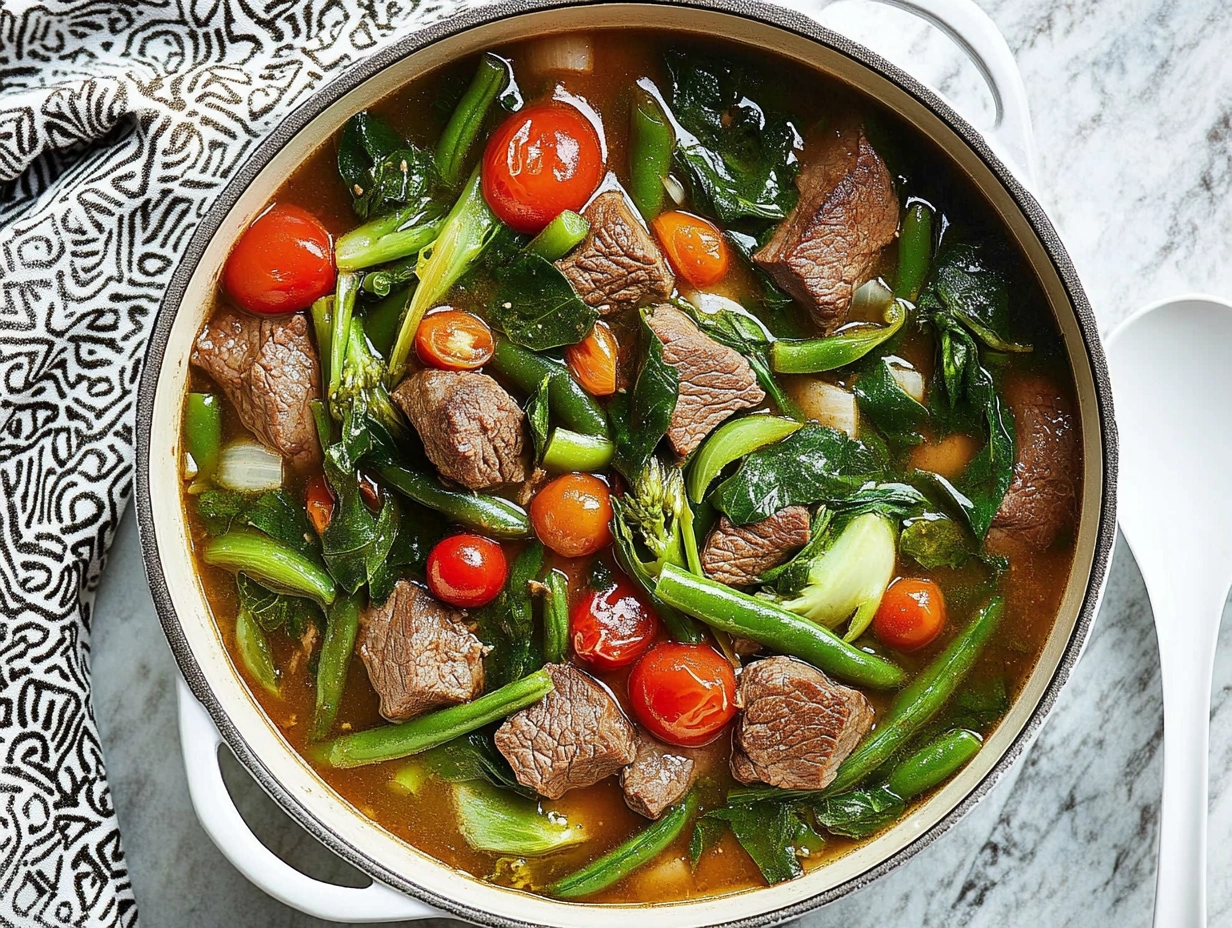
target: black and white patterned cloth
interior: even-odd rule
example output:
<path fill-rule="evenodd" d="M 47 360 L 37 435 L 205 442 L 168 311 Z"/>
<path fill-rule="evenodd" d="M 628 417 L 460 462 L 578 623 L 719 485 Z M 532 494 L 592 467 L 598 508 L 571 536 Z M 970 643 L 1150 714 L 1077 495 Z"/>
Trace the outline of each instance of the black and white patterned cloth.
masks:
<path fill-rule="evenodd" d="M 133 488 L 136 389 L 145 342 L 169 276 L 197 224 L 221 186 L 279 120 L 329 77 L 408 32 L 458 11 L 463 0 L 0 0 L 0 926 L 134 926 L 137 914 L 92 712 L 89 687 L 91 606 L 108 547 Z"/>

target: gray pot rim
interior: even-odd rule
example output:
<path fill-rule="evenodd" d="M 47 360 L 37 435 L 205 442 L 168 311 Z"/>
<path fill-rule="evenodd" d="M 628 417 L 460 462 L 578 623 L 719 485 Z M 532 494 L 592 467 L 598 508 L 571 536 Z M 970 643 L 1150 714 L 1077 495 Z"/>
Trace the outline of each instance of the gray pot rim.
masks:
<path fill-rule="evenodd" d="M 302 802 L 285 789 L 241 736 L 213 694 L 181 628 L 161 564 L 149 488 L 149 468 L 154 398 L 172 323 L 192 274 L 224 217 L 257 174 L 298 131 L 339 98 L 399 59 L 471 28 L 516 15 L 586 5 L 605 5 L 603 0 L 503 0 L 499 3 L 470 10 L 419 30 L 358 63 L 331 80 L 287 116 L 227 182 L 194 233 L 163 298 L 146 351 L 138 396 L 136 502 L 141 546 L 152 597 L 173 656 L 191 691 L 207 710 L 228 746 L 261 787 L 301 826 L 341 858 L 372 877 L 444 912 L 491 928 L 535 928 L 531 923 L 497 916 L 409 880 L 377 862 L 321 824 Z M 929 108 L 982 160 L 1007 191 L 1044 248 L 1073 307 L 1094 381 L 1104 465 L 1101 503 L 1090 576 L 1074 629 L 1053 675 L 1026 724 L 986 776 L 935 825 L 882 862 L 850 880 L 801 901 L 743 919 L 720 923 L 726 928 L 761 928 L 791 920 L 876 881 L 941 837 L 981 801 L 1033 741 L 1078 660 L 1094 622 L 1115 540 L 1115 512 L 1118 453 L 1110 379 L 1094 315 L 1061 239 L 1037 201 L 997 157 L 983 136 L 928 87 L 869 49 L 796 12 L 757 0 L 611 0 L 611 2 L 686 7 L 744 17 L 812 40 L 842 54 L 888 80 Z"/>

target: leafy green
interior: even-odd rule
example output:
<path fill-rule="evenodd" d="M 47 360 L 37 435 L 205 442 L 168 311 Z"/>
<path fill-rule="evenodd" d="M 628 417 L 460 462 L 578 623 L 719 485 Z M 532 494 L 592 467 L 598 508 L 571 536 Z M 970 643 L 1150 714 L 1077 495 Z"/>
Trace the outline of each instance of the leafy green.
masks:
<path fill-rule="evenodd" d="M 433 155 L 402 139 L 382 118 L 365 110 L 355 115 L 347 122 L 339 136 L 337 158 L 338 170 L 352 195 L 354 212 L 363 220 L 402 207 L 411 206 L 413 210 L 425 207 L 432 198 L 437 179 Z"/>
<path fill-rule="evenodd" d="M 818 823 L 833 834 L 853 838 L 864 838 L 880 831 L 900 818 L 906 810 L 904 800 L 883 786 L 873 788 L 853 790 L 839 795 L 812 800 L 810 804 Z"/>
<path fill-rule="evenodd" d="M 898 520 L 918 511 L 928 502 L 923 494 L 913 486 L 902 483 L 885 483 L 863 487 L 848 496 L 830 501 L 830 508 L 846 521 L 865 513 L 874 512 L 894 520 Z"/>
<path fill-rule="evenodd" d="M 1004 717 L 1010 706 L 1010 699 L 1004 676 L 999 675 L 977 680 L 971 680 L 955 694 L 952 713 L 947 721 L 949 725 L 983 731 Z"/>
<path fill-rule="evenodd" d="M 669 105 L 684 131 L 677 140 L 676 160 L 690 180 L 696 206 L 714 214 L 725 223 L 744 218 L 783 220 L 798 199 L 793 180 L 798 169 L 794 153 L 799 135 L 786 117 L 754 102 L 763 88 L 753 69 L 724 60 L 672 50 L 667 53 L 666 63 L 670 79 Z"/>
<path fill-rule="evenodd" d="M 830 540 L 829 529 L 833 521 L 834 513 L 823 505 L 812 518 L 810 530 L 810 541 L 788 561 L 767 571 L 758 579 L 762 584 L 771 587 L 781 596 L 788 596 L 797 593 L 807 585 L 809 571 L 812 563 L 824 551 Z"/>
<path fill-rule="evenodd" d="M 873 364 L 870 370 L 862 374 L 855 383 L 854 390 L 861 413 L 873 423 L 893 446 L 900 449 L 917 445 L 923 441 L 921 430 L 929 420 L 928 409 L 905 392 L 893 377 L 889 361 L 882 358 Z"/>
<path fill-rule="evenodd" d="M 1014 342 L 1009 334 L 1010 320 L 1008 281 L 1006 275 L 989 260 L 984 250 L 974 244 L 958 242 L 946 246 L 937 257 L 934 273 L 920 300 L 920 305 L 932 312 L 941 307 L 952 314 L 987 346 L 997 351 L 1010 352 L 1029 352 L 1031 347 Z"/>
<path fill-rule="evenodd" d="M 486 781 L 494 786 L 509 790 L 532 799 L 537 795 L 534 791 L 520 784 L 508 762 L 496 748 L 490 735 L 478 732 L 473 732 L 428 751 L 420 757 L 435 774 L 449 782 Z"/>
<path fill-rule="evenodd" d="M 408 573 L 423 576 L 429 550 L 444 536 L 446 523 L 443 517 L 433 510 L 404 501 L 400 510 L 395 537 L 383 565 L 369 580 L 369 597 L 372 603 L 381 604 L 387 599 L 398 579 Z"/>
<path fill-rule="evenodd" d="M 512 566 L 506 586 L 494 601 L 470 614 L 477 625 L 476 634 L 490 649 L 485 659 L 486 689 L 492 690 L 521 678 L 543 665 L 539 639 L 533 632 L 533 604 L 530 582 L 538 576 L 543 566 L 544 548 L 539 542 L 532 542 L 517 558 Z"/>
<path fill-rule="evenodd" d="M 551 377 L 546 375 L 527 400 L 526 411 L 534 446 L 534 455 L 536 463 L 542 461 L 548 441 L 550 429 L 550 391 Z"/>
<path fill-rule="evenodd" d="M 639 477 L 659 442 L 666 433 L 676 406 L 678 390 L 678 376 L 676 370 L 664 361 L 662 343 L 647 323 L 643 310 L 642 323 L 645 352 L 641 367 L 631 392 L 616 394 L 609 407 L 615 450 L 613 464 L 627 480 L 634 481 Z"/>
<path fill-rule="evenodd" d="M 694 860 L 719 836 L 713 825 L 703 825 L 702 822 L 726 822 L 739 843 L 758 867 L 766 881 L 771 885 L 798 877 L 804 872 L 797 856 L 795 841 L 800 830 L 800 819 L 790 803 L 772 801 L 761 801 L 711 810 L 703 816 L 690 844 L 690 853 Z"/>
<path fill-rule="evenodd" d="M 362 319 L 354 316 L 348 329 L 346 348 L 338 387 L 329 404 L 332 415 L 341 425 L 339 443 L 330 449 L 339 466 L 346 471 L 353 471 L 361 460 L 373 453 L 391 454 L 406 433 L 400 414 L 393 405 L 386 387 L 384 365 L 373 352 L 365 334 Z"/>
<path fill-rule="evenodd" d="M 599 313 L 580 299 L 569 282 L 555 265 L 540 255 L 524 253 L 500 272 L 500 281 L 489 308 L 489 318 L 512 342 L 536 351 L 578 343 L 591 329 Z"/>
<path fill-rule="evenodd" d="M 399 516 L 397 503 L 392 494 L 386 494 L 379 512 L 375 514 L 366 506 L 359 488 L 359 479 L 355 472 L 345 466 L 343 445 L 339 443 L 329 448 L 324 457 L 326 477 L 338 500 L 332 519 L 322 536 L 322 552 L 327 568 L 337 583 L 349 592 L 354 592 L 366 583 L 384 578 L 386 572 L 386 563 L 398 534 Z"/>
<path fill-rule="evenodd" d="M 454 798 L 458 829 L 468 844 L 477 850 L 518 857 L 540 857 L 589 839 L 588 833 L 555 816 L 549 816 L 541 811 L 536 800 L 510 794 L 479 780 L 454 783 Z"/>
<path fill-rule="evenodd" d="M 271 591 L 245 575 L 239 574 L 236 578 L 240 611 L 247 611 L 253 620 L 267 633 L 284 626 L 288 636 L 294 639 L 300 639 L 310 624 L 321 625 L 320 609 L 310 600 Z"/>
<path fill-rule="evenodd" d="M 939 567 L 961 568 L 973 559 L 977 559 L 993 570 L 998 571 L 1006 569 L 1008 565 L 1004 558 L 983 554 L 976 540 L 967 528 L 942 514 L 929 512 L 907 521 L 900 536 L 900 550 L 902 554 L 909 556 L 926 569 L 935 569 Z"/>

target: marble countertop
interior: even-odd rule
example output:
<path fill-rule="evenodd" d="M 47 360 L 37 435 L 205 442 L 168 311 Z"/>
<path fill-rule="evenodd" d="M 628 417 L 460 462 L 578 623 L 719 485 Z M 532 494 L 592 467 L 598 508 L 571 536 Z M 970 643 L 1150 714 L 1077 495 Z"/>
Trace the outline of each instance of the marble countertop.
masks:
<path fill-rule="evenodd" d="M 1010 41 L 1025 76 L 1041 154 L 1037 188 L 1063 235 L 1105 332 L 1141 304 L 1187 290 L 1232 295 L 1232 211 L 1223 204 L 1232 184 L 1232 5 L 1215 0 L 980 0 Z M 1153 624 L 1142 581 L 1123 542 L 1117 548 L 1105 603 L 1087 650 L 1035 747 L 970 816 L 887 878 L 800 921 L 807 926 L 993 926 L 1035 924 L 1150 926 L 1161 773 L 1162 705 Z M 174 666 L 147 592 L 132 512 L 123 519 L 92 618 L 95 709 L 137 899 L 146 925 L 190 927 L 223 925 L 304 926 L 321 924 L 264 896 L 233 869 L 205 836 L 188 802 L 176 728 Z M 846 0 L 823 17 L 939 88 L 977 125 L 986 124 L 993 109 L 976 71 L 941 34 L 899 11 Z M 1210 925 L 1232 928 L 1232 881 L 1217 877 L 1232 870 L 1232 623 L 1225 623 L 1215 670 L 1212 717 L 1209 886 Z M 232 761 L 226 776 L 243 814 L 270 848 L 311 875 L 355 886 L 367 883 L 293 824 Z"/>

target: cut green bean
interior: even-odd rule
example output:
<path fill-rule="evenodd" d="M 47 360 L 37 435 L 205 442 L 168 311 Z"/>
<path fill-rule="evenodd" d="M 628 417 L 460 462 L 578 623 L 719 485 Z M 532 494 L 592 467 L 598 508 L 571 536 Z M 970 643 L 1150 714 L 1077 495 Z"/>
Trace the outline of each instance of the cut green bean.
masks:
<path fill-rule="evenodd" d="M 538 255 L 549 261 L 555 261 L 564 257 L 583 241 L 590 229 L 589 221 L 583 216 L 571 210 L 563 210 L 524 248 L 524 253 Z"/>
<path fill-rule="evenodd" d="M 568 647 L 569 625 L 568 583 L 566 577 L 560 570 L 550 570 L 544 581 L 545 595 L 543 615 L 544 635 L 544 659 L 549 663 L 559 663 L 566 658 Z"/>
<path fill-rule="evenodd" d="M 207 482 L 213 477 L 221 454 L 222 424 L 221 404 L 213 394 L 201 393 L 189 393 L 185 407 L 183 429 L 185 447 L 196 468 L 195 479 Z"/>
<path fill-rule="evenodd" d="M 918 200 L 909 206 L 904 216 L 899 241 L 899 254 L 894 286 L 894 292 L 896 296 L 914 303 L 917 299 L 926 279 L 930 267 L 933 241 L 933 209 L 927 204 Z"/>
<path fill-rule="evenodd" d="M 206 542 L 202 550 L 202 559 L 208 564 L 244 574 L 272 591 L 311 598 L 326 606 L 332 604 L 336 597 L 336 588 L 333 580 L 323 568 L 295 550 L 259 532 L 244 530 L 234 530 Z"/>
<path fill-rule="evenodd" d="M 426 215 L 422 206 L 416 205 L 369 221 L 338 238 L 335 244 L 335 261 L 339 271 L 355 271 L 416 255 L 436 238 L 443 223 L 442 217 Z"/>
<path fill-rule="evenodd" d="M 884 689 L 901 686 L 907 677 L 902 669 L 886 660 L 857 648 L 820 625 L 785 610 L 769 601 L 744 594 L 724 585 L 668 564 L 663 567 L 654 591 L 657 596 L 671 606 L 711 626 L 733 635 L 754 640 L 776 651 L 799 657 L 837 678 L 860 685 Z"/>
<path fill-rule="evenodd" d="M 657 821 L 648 826 L 611 851 L 577 871 L 551 884 L 543 891 L 548 895 L 564 899 L 576 899 L 588 897 L 616 883 L 655 858 L 676 840 L 696 811 L 697 799 L 695 792 L 691 792 L 682 802 L 672 808 Z"/>
<path fill-rule="evenodd" d="M 383 357 L 387 357 L 395 339 L 400 322 L 410 297 L 410 288 L 403 288 L 393 292 L 368 309 L 364 314 L 366 334 L 374 349 Z"/>
<path fill-rule="evenodd" d="M 728 464 L 758 449 L 782 439 L 801 428 L 802 423 L 789 419 L 765 415 L 752 415 L 725 423 L 708 437 L 695 456 L 690 467 L 688 482 L 688 495 L 693 502 L 700 504 L 712 482 Z"/>
<path fill-rule="evenodd" d="M 330 366 L 332 350 L 333 316 L 335 301 L 334 295 L 330 294 L 313 302 L 310 313 L 313 321 L 318 356 L 321 368 L 321 389 L 324 395 L 328 394 L 331 373 Z"/>
<path fill-rule="evenodd" d="M 237 648 L 244 667 L 258 684 L 273 695 L 279 695 L 279 685 L 270 646 L 264 631 L 247 609 L 240 609 L 236 617 L 235 632 Z"/>
<path fill-rule="evenodd" d="M 327 403 L 332 405 L 341 382 L 350 333 L 350 329 L 359 287 L 360 275 L 351 273 L 339 273 L 337 279 L 330 341 L 329 386 L 325 396 Z M 331 412 L 336 416 L 337 412 L 331 408 Z"/>
<path fill-rule="evenodd" d="M 551 678 L 545 670 L 540 670 L 469 702 L 446 708 L 398 724 L 386 725 L 337 738 L 323 745 L 318 756 L 334 768 L 349 768 L 373 764 L 421 753 L 496 721 L 537 702 L 553 689 Z"/>
<path fill-rule="evenodd" d="M 911 799 L 946 781 L 973 758 L 982 747 L 982 740 L 976 733 L 963 729 L 954 729 L 940 736 L 897 766 L 891 775 L 887 784 L 890 790 L 905 800 Z"/>
<path fill-rule="evenodd" d="M 892 300 L 887 305 L 884 325 L 856 324 L 836 334 L 822 338 L 797 340 L 777 340 L 771 347 L 771 364 L 775 372 L 793 374 L 815 373 L 835 370 L 853 363 L 894 336 L 901 329 L 907 318 L 906 308 L 897 300 Z"/>
<path fill-rule="evenodd" d="M 552 413 L 570 429 L 583 435 L 609 437 L 607 418 L 602 408 L 574 380 L 563 363 L 526 349 L 498 336 L 496 340 L 493 366 L 521 392 L 529 396 L 539 387 L 545 377 L 549 378 L 549 402 Z"/>
<path fill-rule="evenodd" d="M 524 509 L 509 501 L 499 497 L 482 495 L 475 492 L 447 488 L 434 476 L 391 464 L 384 464 L 377 467 L 378 472 L 385 481 L 396 490 L 412 500 L 441 513 L 451 520 L 501 540 L 529 538 L 533 534 L 529 519 Z"/>
<path fill-rule="evenodd" d="M 639 86 L 634 88 L 635 99 L 631 112 L 630 139 L 630 196 L 646 221 L 651 222 L 662 212 L 666 196 L 665 182 L 671 168 L 675 142 L 674 132 L 662 109 L 652 95 Z"/>
<path fill-rule="evenodd" d="M 407 284 L 416 278 L 418 263 L 418 254 L 393 263 L 381 269 L 365 273 L 361 286 L 364 292 L 379 297 L 385 297 Z"/>
<path fill-rule="evenodd" d="M 543 455 L 541 463 L 545 469 L 555 472 L 595 472 L 605 469 L 611 462 L 614 452 L 614 444 L 604 437 L 583 435 L 557 426 L 553 431 Z"/>
<path fill-rule="evenodd" d="M 469 152 L 481 130 L 491 105 L 510 83 L 509 64 L 497 56 L 488 51 L 481 58 L 477 72 L 442 133 L 435 152 L 435 161 L 438 173 L 446 186 L 455 187 L 463 178 Z"/>
<path fill-rule="evenodd" d="M 360 599 L 359 595 L 351 594 L 338 598 L 327 612 L 325 633 L 318 660 L 314 714 L 309 736 L 314 742 L 325 738 L 332 728 L 338 712 L 359 627 Z"/>

